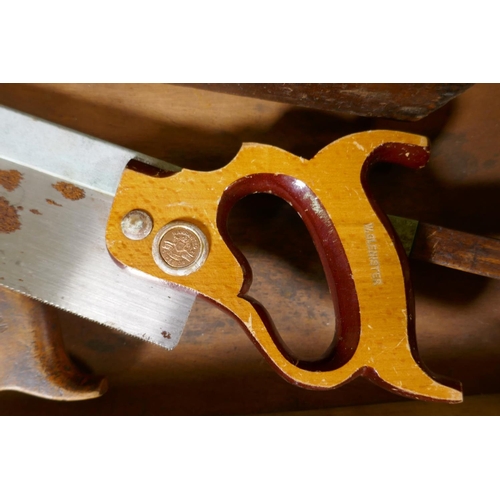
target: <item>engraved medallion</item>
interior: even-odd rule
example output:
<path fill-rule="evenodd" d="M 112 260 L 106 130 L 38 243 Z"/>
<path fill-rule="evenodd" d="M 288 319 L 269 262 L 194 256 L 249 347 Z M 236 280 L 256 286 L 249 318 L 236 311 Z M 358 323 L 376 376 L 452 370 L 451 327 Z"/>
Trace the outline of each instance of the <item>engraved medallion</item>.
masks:
<path fill-rule="evenodd" d="M 173 227 L 164 234 L 160 241 L 160 254 L 167 264 L 174 268 L 184 268 L 194 263 L 199 257 L 201 252 L 202 246 L 200 238 L 192 229 L 180 226 L 182 227 Z"/>
<path fill-rule="evenodd" d="M 160 268 L 169 274 L 176 275 L 187 275 L 199 269 L 205 261 L 208 255 L 208 243 L 204 234 L 198 227 L 193 224 L 182 221 L 176 221 L 165 226 L 156 234 L 153 246 L 153 256 L 156 263 Z"/>

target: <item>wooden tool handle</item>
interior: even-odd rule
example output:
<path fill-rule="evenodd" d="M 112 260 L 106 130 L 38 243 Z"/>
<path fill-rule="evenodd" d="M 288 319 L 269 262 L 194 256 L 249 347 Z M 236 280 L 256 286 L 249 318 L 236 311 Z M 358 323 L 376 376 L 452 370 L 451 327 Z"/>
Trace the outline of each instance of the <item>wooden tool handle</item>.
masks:
<path fill-rule="evenodd" d="M 99 397 L 107 390 L 107 381 L 101 377 L 83 372 L 75 366 L 66 353 L 63 343 L 57 316 L 55 310 L 35 300 L 0 286 L 0 390 L 12 390 L 48 399 L 68 401 L 84 400 Z"/>
<path fill-rule="evenodd" d="M 425 370 L 418 357 L 415 339 L 413 302 L 406 256 L 387 219 L 366 192 L 366 171 L 376 161 L 388 161 L 415 168 L 423 167 L 428 159 L 427 140 L 421 136 L 391 131 L 371 131 L 348 136 L 329 145 L 308 162 L 274 147 L 255 144 L 244 145 L 234 160 L 224 168 L 213 172 L 182 171 L 162 180 L 130 169 L 125 171 L 115 198 L 108 224 L 107 241 L 109 252 L 121 263 L 194 290 L 237 318 L 263 354 L 283 377 L 306 388 L 321 389 L 335 388 L 360 374 L 391 390 L 413 398 L 452 402 L 463 400 L 458 383 L 440 383 Z M 307 363 L 292 358 L 273 326 L 268 314 L 262 306 L 246 295 L 251 282 L 251 271 L 246 260 L 231 242 L 226 225 L 230 209 L 241 197 L 256 192 L 270 192 L 288 201 L 302 217 L 311 234 L 324 267 L 336 310 L 338 323 L 336 341 L 325 357 L 317 362 Z M 158 261 L 158 247 L 167 228 L 180 222 L 194 225 L 205 235 L 208 254 L 199 267 L 184 274 L 173 274 Z M 131 210 L 144 210 L 153 218 L 154 228 L 150 235 L 139 241 L 127 239 L 120 230 L 121 221 Z M 164 249 L 167 254 L 173 249 L 177 252 L 188 247 L 186 255 L 194 254 L 198 243 L 188 243 L 186 234 L 180 234 L 178 242 L 166 241 Z"/>
<path fill-rule="evenodd" d="M 500 279 L 500 240 L 458 231 L 427 223 L 419 223 L 410 257 L 416 259 L 459 270 L 495 279 Z"/>
<path fill-rule="evenodd" d="M 287 103 L 295 105 L 340 112 L 363 116 L 377 116 L 400 120 L 418 120 L 433 112 L 469 88 L 472 84 L 359 84 L 285 83 L 269 84 L 200 83 L 196 84 L 182 84 L 195 88 Z"/>

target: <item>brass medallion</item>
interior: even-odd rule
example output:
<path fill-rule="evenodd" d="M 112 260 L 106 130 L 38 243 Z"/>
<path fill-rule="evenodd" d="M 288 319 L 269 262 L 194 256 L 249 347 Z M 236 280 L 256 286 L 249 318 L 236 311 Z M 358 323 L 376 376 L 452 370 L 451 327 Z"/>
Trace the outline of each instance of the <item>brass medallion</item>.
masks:
<path fill-rule="evenodd" d="M 190 228 L 182 227 L 173 227 L 166 232 L 161 239 L 159 247 L 160 254 L 165 262 L 170 266 L 174 268 L 184 268 L 190 266 L 200 257 L 202 249 L 202 244 L 199 236 Z"/>
<path fill-rule="evenodd" d="M 159 267 L 169 274 L 176 275 L 187 275 L 199 269 L 205 261 L 208 255 L 208 242 L 203 232 L 196 225 L 182 221 L 178 221 L 165 225 L 156 235 L 153 246 L 153 256 L 155 261 Z"/>

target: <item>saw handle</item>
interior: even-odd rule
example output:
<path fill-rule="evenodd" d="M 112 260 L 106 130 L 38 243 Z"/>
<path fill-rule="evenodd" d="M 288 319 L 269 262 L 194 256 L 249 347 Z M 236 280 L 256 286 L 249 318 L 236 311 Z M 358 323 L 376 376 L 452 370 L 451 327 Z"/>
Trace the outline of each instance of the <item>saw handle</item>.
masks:
<path fill-rule="evenodd" d="M 241 266 L 244 278 L 239 295 L 242 309 L 238 316 L 240 320 L 246 317 L 247 311 L 252 317 L 252 325 L 262 323 L 267 333 L 266 337 L 275 344 L 281 355 L 297 366 L 310 370 L 320 370 L 333 369 L 346 363 L 354 353 L 359 340 L 360 322 L 359 305 L 350 266 L 339 236 L 326 209 L 309 186 L 299 179 L 286 175 L 254 174 L 240 179 L 229 186 L 225 191 L 220 201 L 217 217 L 217 226 L 222 237 Z M 336 321 L 336 332 L 332 329 L 332 343 L 321 359 L 313 362 L 295 359 L 282 339 L 266 309 L 258 301 L 247 295 L 252 281 L 252 272 L 249 262 L 238 248 L 233 243 L 227 229 L 228 216 L 235 204 L 246 196 L 254 193 L 266 193 L 276 195 L 291 205 L 301 217 L 311 236 L 323 267 L 332 298 Z M 250 303 L 253 308 L 252 312 L 243 302 Z M 258 348 L 263 347 L 257 342 Z"/>
<path fill-rule="evenodd" d="M 328 145 L 312 159 L 307 161 L 275 147 L 257 144 L 245 144 L 229 164 L 217 171 L 201 172 L 183 170 L 167 178 L 156 178 L 126 168 L 114 201 L 108 224 L 107 237 L 108 251 L 121 263 L 195 291 L 236 318 L 245 329 L 251 339 L 280 375 L 297 385 L 313 389 L 334 388 L 361 374 L 396 393 L 422 399 L 446 401 L 461 401 L 461 393 L 454 387 L 443 385 L 425 371 L 418 357 L 415 340 L 413 299 L 406 256 L 386 217 L 370 197 L 365 182 L 368 168 L 377 161 L 386 161 L 414 168 L 424 167 L 428 159 L 427 139 L 402 132 L 377 130 L 350 135 Z M 251 269 L 246 259 L 232 242 L 227 229 L 227 221 L 231 209 L 238 200 L 252 193 L 272 193 L 288 201 L 302 218 L 313 240 L 325 271 L 336 315 L 336 334 L 330 348 L 320 360 L 308 362 L 294 358 L 282 340 L 263 306 L 247 295 L 251 282 Z M 193 224 L 205 235 L 209 252 L 201 266 L 179 276 L 159 264 L 155 255 L 157 239 L 174 224 Z M 139 208 L 152 216 L 155 227 L 150 236 L 138 241 L 126 240 L 120 226 L 125 215 Z"/>
<path fill-rule="evenodd" d="M 293 383 L 307 388 L 324 389 L 336 387 L 361 374 L 395 393 L 421 399 L 457 402 L 462 399 L 459 383 L 434 376 L 425 370 L 418 356 L 415 339 L 413 298 L 406 255 L 389 221 L 370 196 L 366 181 L 368 169 L 377 161 L 386 161 L 413 168 L 423 168 L 428 158 L 428 151 L 423 144 L 415 144 L 416 136 L 405 136 L 413 141 L 386 141 L 370 147 L 370 134 L 345 138 L 345 149 L 336 149 L 340 140 L 318 154 L 311 162 L 318 160 L 319 165 L 288 168 L 268 161 L 266 173 L 255 173 L 240 177 L 224 190 L 218 206 L 217 225 L 220 235 L 243 269 L 243 282 L 236 299 L 231 300 L 227 291 L 219 300 L 247 331 L 252 340 L 281 376 Z M 253 193 L 271 193 L 288 202 L 302 218 L 311 236 L 323 266 L 336 314 L 336 332 L 330 347 L 321 359 L 314 361 L 297 360 L 287 348 L 267 311 L 258 301 L 247 295 L 251 284 L 251 269 L 247 260 L 232 242 L 227 229 L 228 216 L 235 203 Z M 336 173 L 340 176 L 337 186 L 331 179 Z M 232 286 L 227 280 L 227 290 Z M 291 175 L 284 174 L 288 169 Z"/>

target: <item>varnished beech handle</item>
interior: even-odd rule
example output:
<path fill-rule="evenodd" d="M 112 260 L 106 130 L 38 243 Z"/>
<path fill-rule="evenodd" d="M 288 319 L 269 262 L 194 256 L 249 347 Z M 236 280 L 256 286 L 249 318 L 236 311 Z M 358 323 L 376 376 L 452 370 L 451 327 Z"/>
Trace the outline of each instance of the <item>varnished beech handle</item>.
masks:
<path fill-rule="evenodd" d="M 420 136 L 395 131 L 372 131 L 347 136 L 329 145 L 308 161 L 274 147 L 256 144 L 245 144 L 232 162 L 218 171 L 204 172 L 182 171 L 163 180 L 128 169 L 123 175 L 108 222 L 107 241 L 109 251 L 121 263 L 196 291 L 237 318 L 259 349 L 279 373 L 294 384 L 313 389 L 334 388 L 359 375 L 363 375 L 394 392 L 419 399 L 458 402 L 463 398 L 458 384 L 448 381 L 444 385 L 426 371 L 418 357 L 415 339 L 413 301 L 406 258 L 389 222 L 370 197 L 365 182 L 367 169 L 378 159 L 416 168 L 424 166 L 428 158 L 427 140 Z M 227 232 L 227 219 L 232 206 L 244 196 L 256 192 L 270 192 L 288 201 L 302 217 L 313 239 L 325 270 L 337 315 L 336 342 L 322 360 L 312 363 L 293 359 L 276 331 L 268 314 L 262 306 L 246 295 L 250 285 L 251 271 L 246 259 L 233 245 Z M 209 253 L 203 265 L 194 272 L 181 276 L 167 275 L 151 255 L 155 234 L 174 221 L 185 221 L 197 226 L 207 237 Z M 128 241 L 120 231 L 120 222 L 132 209 L 143 209 L 153 217 L 155 227 L 150 236 L 140 241 Z"/>

